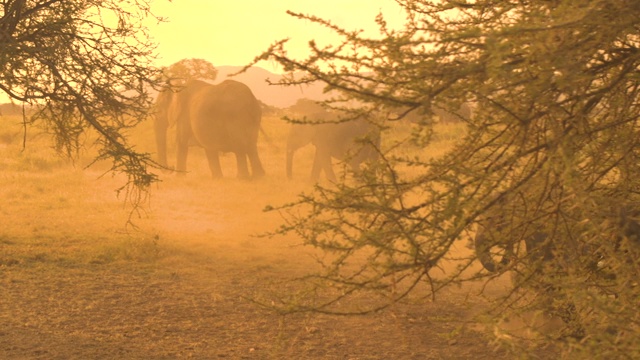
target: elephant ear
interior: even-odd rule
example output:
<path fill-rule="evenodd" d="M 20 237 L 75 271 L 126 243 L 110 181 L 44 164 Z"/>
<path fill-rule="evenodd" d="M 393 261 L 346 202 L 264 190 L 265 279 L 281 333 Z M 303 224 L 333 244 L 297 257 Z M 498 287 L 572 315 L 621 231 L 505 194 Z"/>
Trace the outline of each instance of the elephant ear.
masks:
<path fill-rule="evenodd" d="M 160 90 L 156 99 L 156 106 L 158 110 L 169 108 L 168 107 L 172 97 L 171 92 L 170 90 Z"/>

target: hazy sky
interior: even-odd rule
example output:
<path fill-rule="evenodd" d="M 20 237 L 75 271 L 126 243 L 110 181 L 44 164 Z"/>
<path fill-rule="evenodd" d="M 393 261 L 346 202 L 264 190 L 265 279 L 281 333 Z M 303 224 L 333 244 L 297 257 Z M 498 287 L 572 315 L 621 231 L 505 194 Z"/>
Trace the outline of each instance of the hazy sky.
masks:
<path fill-rule="evenodd" d="M 152 11 L 157 15 L 168 18 L 168 22 L 159 24 L 150 21 L 148 24 L 151 34 L 159 46 L 158 51 L 160 58 L 157 65 L 166 66 L 185 58 L 200 58 L 210 61 L 214 66 L 233 65 L 241 66 L 249 63 L 276 41 L 286 38 L 291 38 L 287 47 L 290 55 L 302 59 L 308 52 L 308 41 L 315 40 L 319 45 L 335 44 L 337 37 L 322 26 L 298 19 L 286 14 L 287 10 L 321 17 L 348 30 L 364 29 L 369 36 L 380 35 L 374 18 L 382 11 L 390 27 L 400 27 L 404 22 L 404 13 L 394 0 L 172 0 L 152 0 Z M 272 72 L 278 71 L 273 64 L 263 63 L 259 65 Z M 0 93 L 0 104 L 10 100 L 4 93 Z"/>
<path fill-rule="evenodd" d="M 152 27 L 151 32 L 158 44 L 160 56 L 159 65 L 169 65 L 184 58 L 202 58 L 211 62 L 214 66 L 231 65 L 246 65 L 275 41 L 290 37 L 289 54 L 300 57 L 306 54 L 309 40 L 315 39 L 318 44 L 335 43 L 336 37 L 319 25 L 298 19 L 286 14 L 286 10 L 319 16 L 349 30 L 363 29 L 373 36 L 378 34 L 375 18 L 378 13 L 382 12 L 390 25 L 399 26 L 403 23 L 404 13 L 393 0 L 172 0 L 155 0 L 153 7 L 155 14 L 169 18 L 169 22 Z M 275 71 L 273 67 L 263 63 L 268 70 Z"/>

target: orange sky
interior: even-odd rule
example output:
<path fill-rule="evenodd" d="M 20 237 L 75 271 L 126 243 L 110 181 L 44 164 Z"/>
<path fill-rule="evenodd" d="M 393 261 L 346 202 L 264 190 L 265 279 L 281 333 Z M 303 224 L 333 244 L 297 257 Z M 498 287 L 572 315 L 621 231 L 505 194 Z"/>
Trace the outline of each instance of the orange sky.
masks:
<path fill-rule="evenodd" d="M 336 37 L 321 26 L 297 19 L 286 14 L 286 10 L 317 15 L 349 30 L 364 29 L 369 34 L 375 36 L 378 32 L 374 19 L 381 10 L 390 25 L 399 26 L 403 23 L 404 14 L 394 0 L 172 0 L 155 0 L 152 8 L 157 15 L 168 17 L 170 22 L 151 27 L 151 33 L 159 44 L 160 59 L 158 65 L 166 66 L 184 58 L 202 58 L 211 62 L 214 66 L 231 65 L 245 65 L 276 41 L 285 38 L 291 38 L 288 48 L 291 55 L 302 58 L 306 52 L 308 41 L 313 39 L 320 44 L 335 43 Z M 260 65 L 271 71 L 275 71 L 272 65 L 264 63 Z"/>

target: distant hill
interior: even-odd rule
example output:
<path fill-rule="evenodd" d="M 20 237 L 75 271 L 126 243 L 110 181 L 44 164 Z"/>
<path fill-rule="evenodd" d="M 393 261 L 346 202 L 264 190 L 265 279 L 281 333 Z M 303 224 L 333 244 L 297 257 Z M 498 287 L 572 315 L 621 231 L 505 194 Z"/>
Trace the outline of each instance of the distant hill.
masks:
<path fill-rule="evenodd" d="M 295 104 L 298 99 L 305 98 L 316 100 L 322 100 L 328 96 L 323 93 L 324 84 L 319 83 L 303 87 L 282 86 L 270 85 L 265 81 L 268 79 L 272 82 L 276 82 L 280 80 L 282 76 L 268 71 L 259 67 L 251 67 L 245 72 L 230 78 L 245 84 L 250 87 L 256 97 L 264 103 L 273 106 L 280 108 L 285 108 Z M 230 77 L 226 76 L 239 71 L 243 68 L 239 66 L 217 66 L 218 74 L 215 83 L 219 83 Z"/>
<path fill-rule="evenodd" d="M 265 81 L 269 78 L 271 82 L 278 82 L 282 77 L 282 75 L 272 73 L 259 67 L 251 67 L 246 72 L 230 78 L 241 82 L 249 86 L 256 97 L 265 104 L 279 108 L 286 108 L 296 103 L 299 99 L 304 98 L 315 100 L 323 100 L 329 96 L 323 93 L 324 84 L 318 83 L 311 85 L 302 87 L 282 86 L 270 85 Z M 241 70 L 242 66 L 217 66 L 218 74 L 216 80 L 212 83 L 219 83 L 227 79 L 229 74 L 232 74 Z M 10 104 L 0 104 L 0 114 L 5 116 L 21 114 L 22 110 L 21 106 Z"/>

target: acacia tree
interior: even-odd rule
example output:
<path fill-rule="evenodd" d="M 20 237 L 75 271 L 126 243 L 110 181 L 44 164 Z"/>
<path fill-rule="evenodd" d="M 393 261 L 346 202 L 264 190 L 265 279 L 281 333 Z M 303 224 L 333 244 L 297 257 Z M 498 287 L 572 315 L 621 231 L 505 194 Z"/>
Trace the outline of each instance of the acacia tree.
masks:
<path fill-rule="evenodd" d="M 164 75 L 164 76 L 168 81 L 175 80 L 181 84 L 190 79 L 194 79 L 215 80 L 218 72 L 216 68 L 209 62 L 203 59 L 183 59 L 162 70 Z"/>
<path fill-rule="evenodd" d="M 157 179 L 149 170 L 152 162 L 147 154 L 138 152 L 126 140 L 122 132 L 146 118 L 152 100 L 149 91 L 160 77 L 159 71 L 153 67 L 155 44 L 151 42 L 143 23 L 145 19 L 162 20 L 150 13 L 149 0 L 118 1 L 106 0 L 2 0 L 0 6 L 0 90 L 16 101 L 32 106 L 35 110 L 25 121 L 25 132 L 28 125 L 43 124 L 54 134 L 58 150 L 73 157 L 82 145 L 82 135 L 94 130 L 98 133 L 99 159 L 112 160 L 112 171 L 126 173 L 129 180 L 124 188 L 131 190 L 129 199 L 138 202 L 143 190 Z"/>
<path fill-rule="evenodd" d="M 324 270 L 304 278 L 311 288 L 288 309 L 335 313 L 375 311 L 405 298 L 424 285 L 434 296 L 441 288 L 467 281 L 491 281 L 504 272 L 515 273 L 512 290 L 496 300 L 495 314 L 511 316 L 519 312 L 540 310 L 563 320 L 562 332 L 540 334 L 546 342 L 553 342 L 566 357 L 628 358 L 640 357 L 640 285 L 640 217 L 638 156 L 640 147 L 640 71 L 640 2 L 629 0 L 554 0 L 550 1 L 458 0 L 397 0 L 406 12 L 406 23 L 402 29 L 389 29 L 381 13 L 377 18 L 381 36 L 367 38 L 358 31 L 349 31 L 316 16 L 294 13 L 289 15 L 333 29 L 342 39 L 341 43 L 321 48 L 310 42 L 311 56 L 295 60 L 286 53 L 286 40 L 277 42 L 255 60 L 275 60 L 291 73 L 280 84 L 295 85 L 316 81 L 324 81 L 327 90 L 340 92 L 327 105 L 367 114 L 388 108 L 392 114 L 431 113 L 432 103 L 454 112 L 465 101 L 475 105 L 474 115 L 466 120 L 466 132 L 445 155 L 431 158 L 398 152 L 397 144 L 381 149 L 381 165 L 361 174 L 358 181 L 316 187 L 314 193 L 301 196 L 300 201 L 280 208 L 287 220 L 280 233 L 294 232 L 325 253 L 321 260 Z M 477 235 L 482 241 L 470 256 L 453 258 L 452 247 Z M 411 136 L 424 144 L 432 134 L 430 122 L 419 122 Z M 438 276 L 437 266 L 454 261 L 457 269 Z M 389 116 L 382 126 L 394 129 L 399 116 Z M 478 270 L 478 256 L 493 272 Z M 346 307 L 358 303 L 358 310 Z"/>

